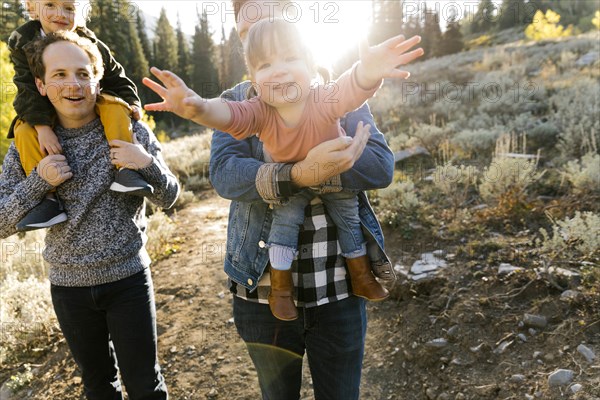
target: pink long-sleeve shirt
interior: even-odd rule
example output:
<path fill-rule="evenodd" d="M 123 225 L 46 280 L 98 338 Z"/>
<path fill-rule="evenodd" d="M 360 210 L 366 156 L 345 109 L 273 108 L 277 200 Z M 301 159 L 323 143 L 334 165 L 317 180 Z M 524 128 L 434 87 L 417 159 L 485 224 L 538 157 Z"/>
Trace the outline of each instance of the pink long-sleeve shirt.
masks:
<path fill-rule="evenodd" d="M 265 148 L 275 162 L 296 162 L 305 159 L 308 151 L 320 143 L 346 135 L 338 120 L 347 113 L 360 107 L 367 100 L 372 97 L 381 85 L 377 85 L 369 90 L 362 89 L 357 83 L 356 66 L 343 74 L 334 82 L 325 86 L 321 85 L 312 88 L 299 124 L 293 127 L 287 126 L 275 108 L 267 104 L 259 97 L 239 102 L 227 102 L 230 108 L 232 117 L 230 124 L 222 130 L 241 140 L 256 134 L 263 143 Z"/>

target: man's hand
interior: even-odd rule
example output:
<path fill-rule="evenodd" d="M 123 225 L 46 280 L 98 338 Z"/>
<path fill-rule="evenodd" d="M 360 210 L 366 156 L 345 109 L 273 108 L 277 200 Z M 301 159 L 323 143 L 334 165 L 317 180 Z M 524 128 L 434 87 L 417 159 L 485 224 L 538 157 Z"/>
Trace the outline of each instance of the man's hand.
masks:
<path fill-rule="evenodd" d="M 152 163 L 153 158 L 137 140 L 134 134 L 133 136 L 133 143 L 129 143 L 121 140 L 113 140 L 108 143 L 111 147 L 110 151 L 111 163 L 116 166 L 137 170 L 147 167 Z"/>
<path fill-rule="evenodd" d="M 41 160 L 36 169 L 39 176 L 51 185 L 56 187 L 72 177 L 73 175 L 64 155 L 59 154 L 57 155 L 50 155 Z"/>
<path fill-rule="evenodd" d="M 148 111 L 167 111 L 172 112 L 181 117 L 193 120 L 195 116 L 202 113 L 205 100 L 197 94 L 184 83 L 182 79 L 172 72 L 159 70 L 158 68 L 152 67 L 151 72 L 158 80 L 164 84 L 164 87 L 148 78 L 143 78 L 143 84 L 159 95 L 164 101 L 160 103 L 145 104 L 144 109 Z"/>
<path fill-rule="evenodd" d="M 38 140 L 40 147 L 40 151 L 45 155 L 54 155 L 62 153 L 62 148 L 56 135 L 50 126 L 44 125 L 36 125 L 35 128 L 38 133 Z"/>
<path fill-rule="evenodd" d="M 359 51 L 360 55 L 360 63 L 358 64 L 357 77 L 359 85 L 364 89 L 370 89 L 379 83 L 382 78 L 397 78 L 406 79 L 411 75 L 407 72 L 396 67 L 406 64 L 423 55 L 425 51 L 421 48 L 405 53 L 411 48 L 421 41 L 421 36 L 414 36 L 406 41 L 404 35 L 400 35 L 395 37 L 391 38 L 376 46 L 370 47 L 365 39 L 361 42 Z"/>
<path fill-rule="evenodd" d="M 342 173 L 352 168 L 363 152 L 370 136 L 370 125 L 364 125 L 359 121 L 354 138 L 346 136 L 324 142 L 315 147 L 309 151 L 305 159 L 295 164 L 292 170 L 292 182 L 299 187 L 308 187 L 317 186 Z"/>

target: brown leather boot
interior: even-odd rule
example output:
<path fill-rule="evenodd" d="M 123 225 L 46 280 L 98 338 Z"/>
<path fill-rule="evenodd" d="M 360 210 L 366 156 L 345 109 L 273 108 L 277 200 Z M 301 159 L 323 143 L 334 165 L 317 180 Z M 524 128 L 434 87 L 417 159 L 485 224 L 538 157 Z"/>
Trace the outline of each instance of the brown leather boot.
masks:
<path fill-rule="evenodd" d="M 385 299 L 389 296 L 388 290 L 381 285 L 375 278 L 371 271 L 370 261 L 367 255 L 356 258 L 347 258 L 346 260 L 351 280 L 353 295 L 373 301 L 381 301 Z"/>
<path fill-rule="evenodd" d="M 298 312 L 293 300 L 293 283 L 291 270 L 277 270 L 270 267 L 271 289 L 268 298 L 269 306 L 272 313 L 275 317 L 281 320 L 288 321 L 294 320 L 298 318 Z"/>

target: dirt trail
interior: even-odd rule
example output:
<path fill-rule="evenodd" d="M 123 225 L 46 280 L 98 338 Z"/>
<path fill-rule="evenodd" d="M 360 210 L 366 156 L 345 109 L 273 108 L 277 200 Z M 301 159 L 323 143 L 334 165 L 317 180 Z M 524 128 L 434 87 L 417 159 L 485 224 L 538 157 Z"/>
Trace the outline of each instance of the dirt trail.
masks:
<path fill-rule="evenodd" d="M 226 276 L 223 270 L 223 259 L 225 251 L 227 218 L 229 210 L 229 202 L 213 194 L 207 198 L 179 212 L 173 217 L 177 225 L 175 240 L 179 245 L 176 253 L 152 266 L 156 297 L 160 360 L 172 399 L 260 399 L 256 373 L 243 343 L 238 337 L 232 318 L 231 296 L 227 288 Z M 83 399 L 80 375 L 69 356 L 65 342 L 60 341 L 50 356 L 35 370 L 38 377 L 31 388 L 16 394 L 14 399 L 65 400 Z M 307 369 L 303 397 L 308 399 L 312 397 Z"/>
<path fill-rule="evenodd" d="M 600 306 L 597 298 L 569 304 L 559 300 L 560 294 L 539 280 L 529 283 L 519 276 L 501 280 L 486 266 L 474 268 L 456 261 L 436 278 L 417 282 L 400 281 L 392 287 L 393 298 L 380 304 L 369 304 L 369 326 L 362 384 L 362 399 L 372 400 L 395 399 L 457 399 L 600 399 L 600 371 L 599 366 L 586 364 L 574 349 L 583 341 L 600 356 L 600 323 L 586 318 L 600 315 Z M 227 219 L 229 202 L 208 191 L 206 197 L 180 211 L 174 216 L 177 226 L 174 240 L 179 245 L 178 252 L 152 266 L 156 296 L 160 359 L 172 399 L 260 399 L 255 370 L 232 322 L 231 299 L 222 267 L 225 251 Z M 81 380 L 63 341 L 39 364 L 33 386 L 14 395 L 13 399 L 68 400 L 82 399 Z M 575 381 L 584 385 L 576 396 L 568 388 L 548 389 L 546 383 L 548 374 L 558 368 L 569 368 L 575 371 Z M 549 316 L 549 327 L 534 335 L 518 324 L 524 312 L 538 312 Z M 387 249 L 394 261 L 402 255 L 398 239 L 388 233 Z M 306 367 L 302 399 L 313 398 Z M 582 320 L 583 330 L 573 325 Z M 527 341 L 518 339 L 520 332 Z"/>

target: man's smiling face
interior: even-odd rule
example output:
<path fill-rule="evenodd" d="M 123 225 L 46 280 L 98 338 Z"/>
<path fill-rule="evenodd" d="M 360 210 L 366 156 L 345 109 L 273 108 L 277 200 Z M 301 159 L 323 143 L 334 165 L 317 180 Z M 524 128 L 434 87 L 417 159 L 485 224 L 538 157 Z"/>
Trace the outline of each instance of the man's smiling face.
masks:
<path fill-rule="evenodd" d="M 64 128 L 78 128 L 93 120 L 97 117 L 95 110 L 96 98 L 99 90 L 98 81 L 94 74 L 94 69 L 91 61 L 87 53 L 77 45 L 66 41 L 60 41 L 51 44 L 44 50 L 43 61 L 45 68 L 44 80 L 36 79 L 36 84 L 41 94 L 48 97 L 56 110 L 59 122 Z"/>

